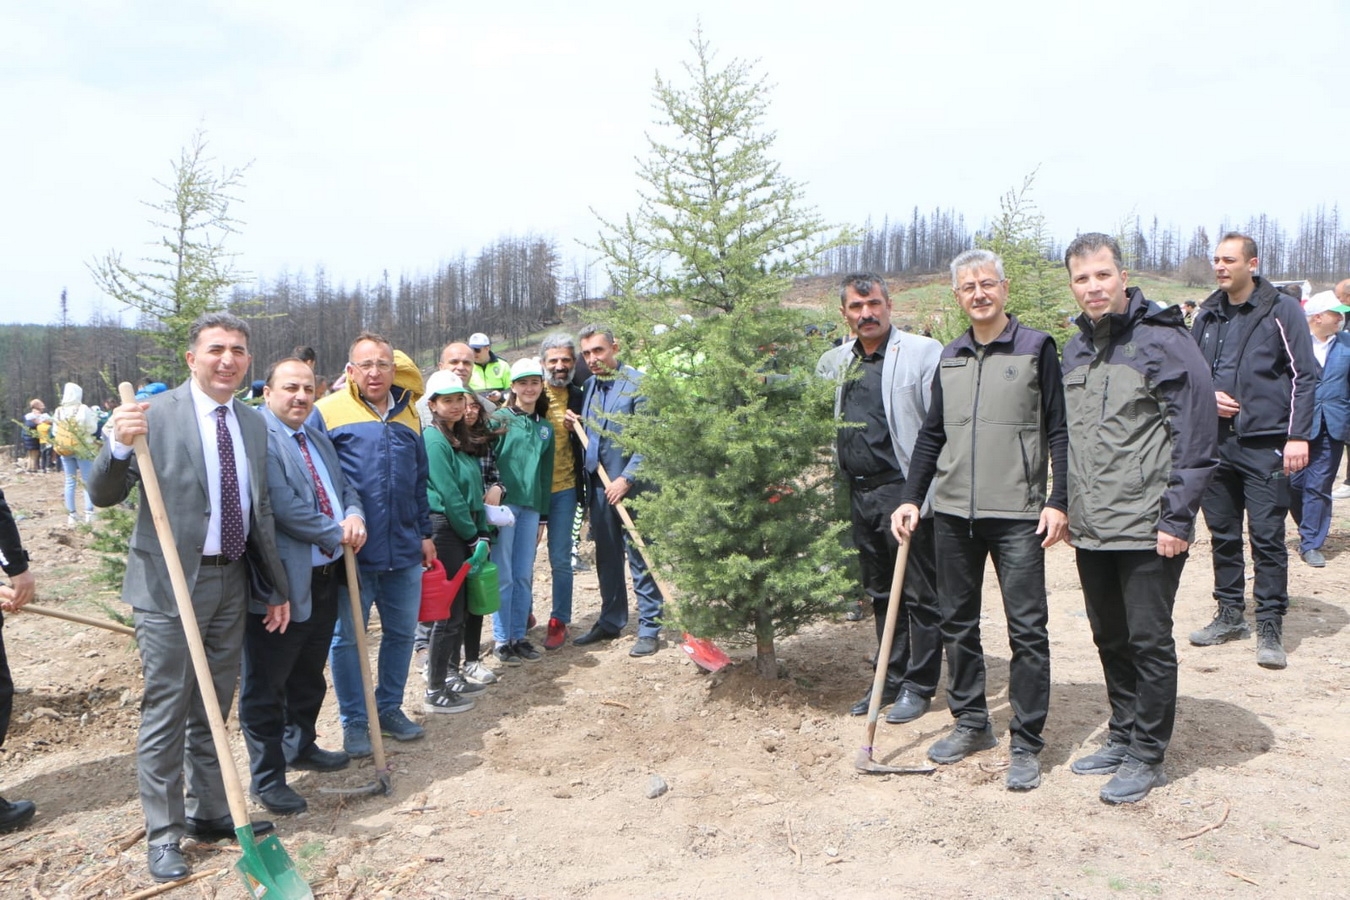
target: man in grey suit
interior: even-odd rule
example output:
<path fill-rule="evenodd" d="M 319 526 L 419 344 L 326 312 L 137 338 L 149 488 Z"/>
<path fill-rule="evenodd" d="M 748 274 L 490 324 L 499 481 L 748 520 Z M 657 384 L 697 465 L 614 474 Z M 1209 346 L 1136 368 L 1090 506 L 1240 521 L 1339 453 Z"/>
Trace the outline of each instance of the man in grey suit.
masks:
<path fill-rule="evenodd" d="M 147 402 L 124 403 L 113 412 L 104 434 L 112 434 L 98 456 L 88 488 L 96 506 L 107 507 L 122 502 L 141 477 L 131 446 L 138 435 L 147 437 L 223 715 L 227 716 L 239 670 L 247 598 L 254 589 L 267 596 L 266 628 L 284 631 L 289 622 L 288 586 L 277 550 L 267 482 L 267 428 L 259 413 L 233 398 L 250 365 L 248 323 L 228 313 L 209 313 L 191 325 L 186 361 L 192 375 L 186 383 Z M 190 872 L 178 845 L 183 835 L 208 840 L 235 836 L 202 696 L 196 688 L 188 647 L 149 504 L 142 501 L 131 538 L 122 597 L 132 608 L 144 679 L 137 761 L 139 790 L 146 821 L 150 873 L 156 881 L 174 881 Z M 271 831 L 271 822 L 256 822 L 254 834 Z"/>
<path fill-rule="evenodd" d="M 657 653 L 664 599 L 638 548 L 628 539 L 616 507 L 633 492 L 642 457 L 628 454 L 614 438 L 623 431 L 621 422 L 611 417 L 638 414 L 646 403 L 640 392 L 641 373 L 632 367 L 620 364 L 617 357 L 619 346 L 611 330 L 590 324 L 580 331 L 579 340 L 583 358 L 593 374 L 585 383 L 581 414 L 568 410 L 565 417 L 569 427 L 578 420 L 584 424 L 589 444 L 584 459 L 585 476 L 589 481 L 591 528 L 596 550 L 596 566 L 602 601 L 601 615 L 587 633 L 573 640 L 574 644 L 583 646 L 616 638 L 628 622 L 628 599 L 623 570 L 625 550 L 638 604 L 638 636 L 629 654 L 637 658 Z M 612 481 L 606 488 L 598 474 L 601 465 Z"/>
<path fill-rule="evenodd" d="M 314 406 L 316 388 L 313 370 L 301 358 L 291 357 L 272 364 L 265 381 L 263 415 L 268 427 L 268 486 L 276 527 L 276 541 L 290 588 L 291 624 L 284 632 L 266 629 L 267 606 L 254 597 L 246 620 L 238 718 L 251 756 L 251 795 L 273 814 L 295 814 L 307 809 L 307 801 L 286 783 L 286 766 L 330 772 L 349 765 L 348 753 L 321 749 L 316 743 L 316 723 L 326 691 L 324 670 L 338 612 L 339 586 L 345 582 L 343 544 L 359 550 L 366 538 L 364 515 L 357 491 L 345 480 L 336 451 L 326 435 L 304 425 Z"/>

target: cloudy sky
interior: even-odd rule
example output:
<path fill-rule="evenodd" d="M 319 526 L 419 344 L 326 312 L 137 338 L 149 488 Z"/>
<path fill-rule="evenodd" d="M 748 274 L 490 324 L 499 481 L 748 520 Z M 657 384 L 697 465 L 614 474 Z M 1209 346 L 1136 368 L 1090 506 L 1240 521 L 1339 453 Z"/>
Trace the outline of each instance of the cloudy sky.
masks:
<path fill-rule="evenodd" d="M 1055 235 L 1111 228 L 1135 213 L 1188 229 L 1268 212 L 1289 228 L 1320 203 L 1350 215 L 1350 5 L 1339 0 L 1068 2 L 796 2 L 641 3 L 582 0 L 470 4 L 453 0 L 198 0 L 73 0 L 45 3 L 0 2 L 0 321 L 52 322 L 63 286 L 77 320 L 118 310 L 98 293 L 85 264 L 113 248 L 135 260 L 153 235 L 143 201 L 158 199 L 179 150 L 201 126 L 220 167 L 251 163 L 235 214 L 246 224 L 231 242 L 240 268 L 265 281 L 323 265 L 333 282 L 373 281 L 383 272 L 419 274 L 509 234 L 549 235 L 582 267 L 597 226 L 595 214 L 618 218 L 636 206 L 635 162 L 653 118 L 653 76 L 678 77 L 698 22 L 722 58 L 753 59 L 774 86 L 767 125 L 777 133 L 776 157 L 829 221 L 855 224 L 940 207 L 960 210 L 973 228 L 997 211 L 998 197 L 1039 165 L 1035 197 Z"/>

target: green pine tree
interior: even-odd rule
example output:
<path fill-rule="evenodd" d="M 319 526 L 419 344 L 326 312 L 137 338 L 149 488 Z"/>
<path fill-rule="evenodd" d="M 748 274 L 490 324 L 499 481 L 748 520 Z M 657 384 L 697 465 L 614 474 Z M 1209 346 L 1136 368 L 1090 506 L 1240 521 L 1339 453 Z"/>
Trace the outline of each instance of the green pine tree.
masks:
<path fill-rule="evenodd" d="M 645 185 L 638 210 L 619 223 L 605 222 L 597 247 L 604 254 L 615 297 L 620 359 L 642 366 L 650 413 L 625 422 L 624 443 L 645 455 L 641 476 L 655 487 L 633 502 L 659 574 L 678 591 L 668 602 L 667 620 L 701 636 L 755 641 L 757 673 L 776 679 L 775 639 L 840 608 L 838 597 L 850 588 L 832 498 L 833 385 L 814 378 L 814 364 L 829 344 L 808 327 L 816 318 L 779 302 L 794 277 L 807 274 L 816 255 L 847 238 L 843 233 L 826 239 L 828 228 L 813 209 L 803 206 L 801 186 L 783 176 L 769 154 L 775 137 L 762 129 L 769 89 L 750 64 L 734 60 L 720 68 L 700 31 L 691 43 L 696 58 L 684 67 L 689 82 L 680 86 L 657 76 L 654 94 L 664 115 L 638 172 Z"/>
<path fill-rule="evenodd" d="M 153 243 L 154 255 L 140 260 L 141 269 L 127 265 L 116 250 L 87 265 L 101 290 L 114 300 L 140 312 L 142 320 L 153 323 L 145 332 L 161 350 L 162 357 L 144 368 L 146 374 L 172 385 L 186 379 L 187 369 L 183 354 L 190 326 L 201 314 L 224 309 L 226 292 L 245 278 L 233 268 L 233 254 L 224 250 L 224 241 L 240 224 L 230 213 L 235 191 L 241 187 L 246 167 L 211 172 L 205 133 L 199 129 L 172 165 L 172 182 L 156 182 L 169 196 L 147 205 L 157 215 L 150 222 L 163 232 Z"/>

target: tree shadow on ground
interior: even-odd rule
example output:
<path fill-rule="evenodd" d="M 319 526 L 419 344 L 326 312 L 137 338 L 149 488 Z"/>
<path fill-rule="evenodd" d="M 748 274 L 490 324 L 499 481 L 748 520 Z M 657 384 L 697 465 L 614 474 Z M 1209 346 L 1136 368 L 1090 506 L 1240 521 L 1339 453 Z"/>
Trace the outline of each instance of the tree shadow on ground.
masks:
<path fill-rule="evenodd" d="M 1342 631 L 1350 622 L 1350 616 L 1345 609 L 1323 596 L 1291 596 L 1288 612 L 1284 618 L 1282 633 L 1284 649 L 1293 653 L 1306 638 L 1328 638 Z"/>

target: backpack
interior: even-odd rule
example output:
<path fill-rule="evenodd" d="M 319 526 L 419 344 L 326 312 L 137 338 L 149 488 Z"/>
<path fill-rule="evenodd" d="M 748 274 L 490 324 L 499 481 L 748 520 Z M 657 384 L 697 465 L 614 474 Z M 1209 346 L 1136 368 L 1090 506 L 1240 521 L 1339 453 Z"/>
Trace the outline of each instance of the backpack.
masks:
<path fill-rule="evenodd" d="M 53 448 L 56 454 L 64 457 L 78 454 L 82 445 L 81 437 L 78 431 L 77 417 L 71 416 L 57 421 L 53 430 L 52 440 Z"/>

